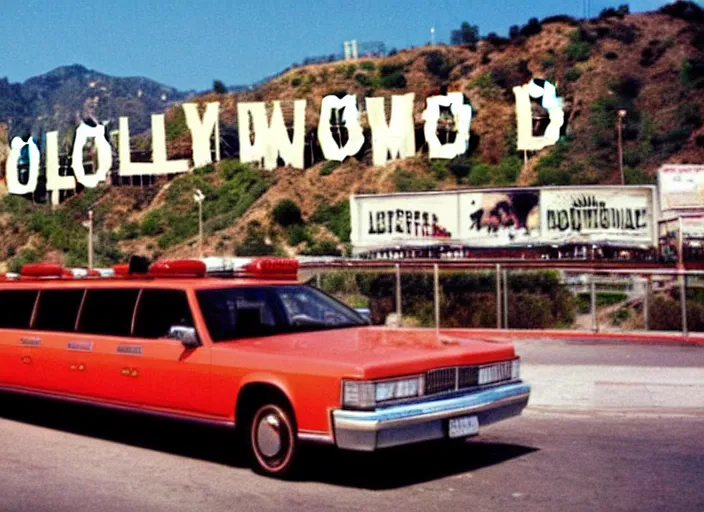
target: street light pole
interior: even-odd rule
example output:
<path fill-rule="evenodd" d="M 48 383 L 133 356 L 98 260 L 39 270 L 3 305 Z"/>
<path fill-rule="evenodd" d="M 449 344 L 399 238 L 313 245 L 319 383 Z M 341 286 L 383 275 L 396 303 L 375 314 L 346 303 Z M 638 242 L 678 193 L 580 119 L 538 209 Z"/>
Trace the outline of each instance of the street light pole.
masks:
<path fill-rule="evenodd" d="M 200 189 L 196 189 L 193 197 L 194 201 L 198 204 L 199 212 L 199 257 L 203 259 L 203 206 L 202 204 L 205 198 L 204 195 Z"/>
<path fill-rule="evenodd" d="M 622 121 L 628 112 L 624 109 L 619 109 L 618 112 L 617 122 L 618 142 L 618 157 L 619 169 L 621 180 L 621 184 L 625 186 L 625 177 L 623 167 L 623 160 L 622 137 Z"/>
<path fill-rule="evenodd" d="M 93 211 L 89 209 L 88 214 L 88 268 L 91 269 L 93 268 Z"/>

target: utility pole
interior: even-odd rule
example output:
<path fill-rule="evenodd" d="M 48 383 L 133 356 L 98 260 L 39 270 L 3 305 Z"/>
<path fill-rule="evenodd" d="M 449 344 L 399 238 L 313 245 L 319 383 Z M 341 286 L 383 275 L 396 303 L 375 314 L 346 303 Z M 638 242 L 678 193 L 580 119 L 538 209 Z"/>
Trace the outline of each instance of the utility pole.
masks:
<path fill-rule="evenodd" d="M 204 195 L 200 189 L 196 189 L 193 197 L 194 201 L 198 204 L 199 212 L 199 257 L 203 259 L 203 215 L 202 204 L 205 198 Z"/>
<path fill-rule="evenodd" d="M 435 46 L 435 27 L 431 27 L 430 31 L 431 39 L 431 45 Z"/>
<path fill-rule="evenodd" d="M 621 184 L 625 186 L 625 179 L 623 167 L 623 160 L 622 137 L 622 121 L 628 112 L 624 109 L 619 109 L 618 112 L 617 122 L 618 142 L 618 157 L 619 169 L 621 180 Z"/>

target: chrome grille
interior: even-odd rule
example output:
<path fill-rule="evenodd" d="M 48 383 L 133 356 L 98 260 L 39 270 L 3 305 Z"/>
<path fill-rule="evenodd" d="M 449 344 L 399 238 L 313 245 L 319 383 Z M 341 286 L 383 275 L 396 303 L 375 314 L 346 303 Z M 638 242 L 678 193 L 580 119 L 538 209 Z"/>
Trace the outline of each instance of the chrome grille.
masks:
<path fill-rule="evenodd" d="M 427 395 L 455 390 L 457 383 L 456 376 L 457 372 L 457 368 L 444 368 L 442 369 L 432 370 L 427 372 L 425 382 L 425 394 Z"/>
<path fill-rule="evenodd" d="M 518 373 L 513 377 L 512 370 L 514 361 L 510 360 L 490 364 L 443 368 L 427 371 L 425 378 L 425 396 L 454 391 L 507 381 L 517 378 Z"/>
<path fill-rule="evenodd" d="M 479 373 L 479 367 L 475 366 L 468 366 L 464 367 L 459 367 L 459 376 L 458 380 L 459 388 L 473 387 L 478 385 Z"/>

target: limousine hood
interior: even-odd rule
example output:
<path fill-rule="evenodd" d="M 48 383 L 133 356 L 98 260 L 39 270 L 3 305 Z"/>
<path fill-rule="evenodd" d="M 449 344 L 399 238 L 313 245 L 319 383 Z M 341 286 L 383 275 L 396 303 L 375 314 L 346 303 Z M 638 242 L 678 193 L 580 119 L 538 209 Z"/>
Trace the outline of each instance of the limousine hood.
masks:
<path fill-rule="evenodd" d="M 355 377 L 371 379 L 421 372 L 444 366 L 478 364 L 513 358 L 515 354 L 512 344 L 477 338 L 453 336 L 431 329 L 399 329 L 384 327 L 357 327 L 340 329 L 289 334 L 217 343 L 216 352 L 220 349 L 263 356 L 270 355 L 280 362 L 286 360 L 300 368 L 304 367 L 309 371 L 315 371 L 314 367 L 325 368 L 345 367 L 353 373 Z"/>

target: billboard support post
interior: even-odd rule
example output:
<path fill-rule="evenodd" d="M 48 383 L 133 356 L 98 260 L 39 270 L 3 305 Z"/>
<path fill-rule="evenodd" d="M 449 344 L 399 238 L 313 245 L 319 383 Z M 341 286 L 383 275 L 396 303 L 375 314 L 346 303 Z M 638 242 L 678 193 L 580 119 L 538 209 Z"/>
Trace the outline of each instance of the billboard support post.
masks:
<path fill-rule="evenodd" d="M 502 309 L 501 290 L 501 265 L 496 263 L 496 306 L 497 308 L 496 313 L 497 329 L 501 329 L 501 313 Z"/>
<path fill-rule="evenodd" d="M 651 281 L 652 277 L 650 274 L 646 277 L 644 299 L 643 303 L 644 325 L 644 330 L 647 331 L 649 330 L 649 305 L 651 289 Z"/>
<path fill-rule="evenodd" d="M 508 283 L 507 274 L 507 270 L 504 269 L 502 274 L 503 292 L 503 302 L 504 328 L 507 329 L 509 328 L 508 315 L 508 288 L 507 281 Z"/>
<path fill-rule="evenodd" d="M 682 328 L 682 336 L 688 336 L 687 315 L 686 292 L 686 274 L 681 273 L 680 278 L 680 300 L 681 306 Z"/>
<path fill-rule="evenodd" d="M 401 289 L 401 280 L 400 265 L 396 263 L 395 267 L 396 285 L 396 308 L 397 320 L 400 327 L 401 324 L 402 312 Z"/>
<path fill-rule="evenodd" d="M 435 318 L 435 322 L 436 330 L 439 330 L 440 326 L 440 307 L 439 284 L 439 266 L 436 262 L 434 265 L 434 298 Z"/>
<path fill-rule="evenodd" d="M 596 293 L 596 277 L 593 273 L 591 276 L 590 296 L 591 298 L 591 308 L 592 332 L 598 332 L 597 306 Z"/>

